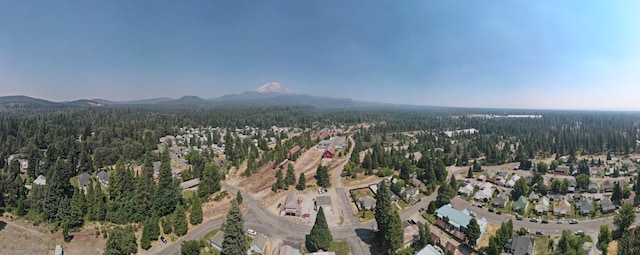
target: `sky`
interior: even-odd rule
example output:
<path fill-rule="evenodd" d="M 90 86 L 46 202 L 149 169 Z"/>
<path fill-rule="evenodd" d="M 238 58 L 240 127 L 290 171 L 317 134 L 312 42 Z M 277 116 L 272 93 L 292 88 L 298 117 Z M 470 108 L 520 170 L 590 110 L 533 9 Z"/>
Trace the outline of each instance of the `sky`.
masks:
<path fill-rule="evenodd" d="M 347 1 L 328 0 L 318 1 L 141 1 L 118 0 L 104 1 L 29 1 L 9 0 L 0 2 L 0 95 L 25 95 L 57 101 L 99 98 L 119 101 L 159 97 L 178 98 L 187 94 L 210 98 L 253 90 L 265 83 L 278 82 L 300 93 L 321 96 L 351 98 L 357 100 L 420 105 L 507 108 L 613 110 L 640 110 L 640 14 L 640 1 L 499 1 L 432 1 L 414 0 L 392 1 L 361 0 Z"/>

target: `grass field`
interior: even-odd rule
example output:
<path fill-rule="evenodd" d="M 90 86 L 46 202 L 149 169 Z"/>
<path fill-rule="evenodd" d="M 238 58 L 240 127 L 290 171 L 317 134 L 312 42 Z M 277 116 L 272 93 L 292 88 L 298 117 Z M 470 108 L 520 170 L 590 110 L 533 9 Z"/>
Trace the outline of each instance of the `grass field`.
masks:
<path fill-rule="evenodd" d="M 535 246 L 534 251 L 535 249 L 535 254 L 543 255 L 550 254 L 550 252 L 548 249 L 549 237 L 545 236 L 533 236 L 533 237 L 535 240 Z"/>

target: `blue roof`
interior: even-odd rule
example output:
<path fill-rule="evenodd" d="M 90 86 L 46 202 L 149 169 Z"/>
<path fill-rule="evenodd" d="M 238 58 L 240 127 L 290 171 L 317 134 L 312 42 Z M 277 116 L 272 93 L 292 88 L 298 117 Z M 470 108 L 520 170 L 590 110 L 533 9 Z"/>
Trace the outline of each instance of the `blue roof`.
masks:
<path fill-rule="evenodd" d="M 418 255 L 441 255 L 441 254 L 435 247 L 430 244 L 429 244 L 426 246 L 421 250 L 417 253 L 415 254 Z"/>
<path fill-rule="evenodd" d="M 462 226 L 462 227 L 466 227 L 469 223 L 472 217 L 466 209 L 459 211 L 455 209 L 453 209 L 451 204 L 448 204 L 443 206 L 436 210 L 436 214 L 440 216 L 441 217 L 448 217 L 449 221 L 449 224 L 453 225 L 459 228 Z"/>

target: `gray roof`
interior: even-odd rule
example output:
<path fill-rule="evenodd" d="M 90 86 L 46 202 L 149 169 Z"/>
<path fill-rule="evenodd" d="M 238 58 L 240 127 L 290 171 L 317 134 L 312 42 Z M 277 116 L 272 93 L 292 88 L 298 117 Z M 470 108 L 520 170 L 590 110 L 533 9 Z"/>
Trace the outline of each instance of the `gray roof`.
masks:
<path fill-rule="evenodd" d="M 109 181 L 109 176 L 106 171 L 103 170 L 99 172 L 98 171 L 97 176 L 100 181 L 107 182 Z"/>
<path fill-rule="evenodd" d="M 298 203 L 298 193 L 296 192 L 290 192 L 287 196 L 285 201 L 284 208 L 287 209 L 299 209 L 300 207 L 300 205 Z"/>
<path fill-rule="evenodd" d="M 511 242 L 508 242 L 507 245 L 512 251 L 512 255 L 533 255 L 534 253 L 535 240 L 531 238 L 523 236 L 517 236 L 512 239 Z"/>
<path fill-rule="evenodd" d="M 91 177 L 90 175 L 86 173 L 83 173 L 78 176 L 78 182 L 81 187 L 87 187 L 89 184 L 89 180 Z"/>
<path fill-rule="evenodd" d="M 218 231 L 210 240 L 210 242 L 216 245 L 217 245 L 222 248 L 222 245 L 224 241 L 224 231 Z"/>
<path fill-rule="evenodd" d="M 196 186 L 199 185 L 200 181 L 200 178 L 197 178 L 190 180 L 180 183 L 180 187 L 183 189 L 188 189 Z"/>
<path fill-rule="evenodd" d="M 316 197 L 316 205 L 320 206 L 324 206 L 326 205 L 330 206 L 332 205 L 331 198 L 328 196 L 320 196 Z"/>
<path fill-rule="evenodd" d="M 371 208 L 375 208 L 376 202 L 376 201 L 373 197 L 369 196 L 364 196 L 360 198 L 360 202 L 363 207 L 364 207 L 363 209 Z"/>
<path fill-rule="evenodd" d="M 576 204 L 576 207 L 579 208 L 582 213 L 589 213 L 592 209 L 593 211 L 593 206 L 590 200 L 588 199 L 584 199 L 584 198 Z"/>
<path fill-rule="evenodd" d="M 255 252 L 261 253 L 264 252 L 265 247 L 266 245 L 267 237 L 266 235 L 262 233 L 258 233 L 253 239 L 253 240 L 251 244 L 251 250 Z"/>
<path fill-rule="evenodd" d="M 280 249 L 279 255 L 299 255 L 301 254 L 299 249 L 294 248 L 288 245 L 284 245 L 286 246 L 282 246 Z"/>
<path fill-rule="evenodd" d="M 616 207 L 615 206 L 611 200 L 607 197 L 605 197 L 601 202 L 601 208 L 603 212 L 610 212 L 614 211 Z"/>

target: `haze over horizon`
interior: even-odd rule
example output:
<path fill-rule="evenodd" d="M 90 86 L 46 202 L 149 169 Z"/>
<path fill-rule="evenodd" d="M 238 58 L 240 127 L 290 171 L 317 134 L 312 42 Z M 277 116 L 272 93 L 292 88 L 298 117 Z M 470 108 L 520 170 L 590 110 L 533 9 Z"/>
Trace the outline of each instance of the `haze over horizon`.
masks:
<path fill-rule="evenodd" d="M 401 104 L 471 107 L 606 110 L 640 110 L 640 46 L 640 15 L 635 14 L 640 8 L 638 1 L 536 1 L 490 1 L 474 2 L 452 1 L 405 1 L 401 3 L 377 1 L 287 1 L 267 2 L 240 1 L 224 2 L 198 1 L 179 2 L 165 1 L 9 1 L 0 5 L 0 96 L 24 95 L 57 101 L 98 98 L 119 101 L 166 97 L 177 98 L 187 95 L 211 98 L 254 90 L 265 83 L 278 82 L 302 94 Z"/>

